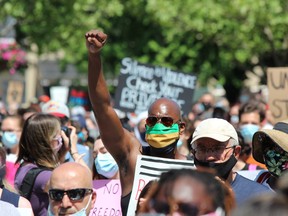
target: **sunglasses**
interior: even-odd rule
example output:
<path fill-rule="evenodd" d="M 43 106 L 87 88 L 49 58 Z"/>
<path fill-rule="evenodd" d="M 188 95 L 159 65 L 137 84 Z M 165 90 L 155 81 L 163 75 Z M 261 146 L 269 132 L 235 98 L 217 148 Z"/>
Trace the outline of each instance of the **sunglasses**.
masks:
<path fill-rule="evenodd" d="M 161 122 L 164 126 L 169 127 L 171 127 L 172 126 L 174 121 L 173 118 L 169 117 L 159 117 L 151 116 L 147 118 L 146 121 L 146 125 L 150 126 L 148 127 L 153 127 L 157 122 Z M 175 123 L 181 122 L 179 121 Z"/>
<path fill-rule="evenodd" d="M 183 214 L 181 215 L 188 216 L 197 216 L 199 212 L 199 211 L 198 207 L 192 204 L 186 203 L 177 203 L 177 212 L 179 212 Z M 150 202 L 150 208 L 154 209 L 157 213 L 161 213 L 167 215 L 169 214 L 171 210 L 171 206 L 166 202 L 160 201 L 153 199 Z"/>
<path fill-rule="evenodd" d="M 70 200 L 74 201 L 78 201 L 83 199 L 86 194 L 90 194 L 94 191 L 92 189 L 82 188 L 78 188 L 76 189 L 66 190 L 54 189 L 50 189 L 49 192 L 49 196 L 51 200 L 58 201 L 62 201 L 63 198 L 65 193 L 66 193 Z"/>

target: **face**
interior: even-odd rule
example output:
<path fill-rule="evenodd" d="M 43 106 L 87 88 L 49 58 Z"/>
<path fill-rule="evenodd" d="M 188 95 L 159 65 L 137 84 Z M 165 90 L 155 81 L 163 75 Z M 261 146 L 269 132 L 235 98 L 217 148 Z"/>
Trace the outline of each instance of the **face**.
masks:
<path fill-rule="evenodd" d="M 245 113 L 240 116 L 239 125 L 249 124 L 260 125 L 261 121 L 260 123 L 260 117 L 259 113 L 255 112 L 251 112 L 253 113 Z"/>
<path fill-rule="evenodd" d="M 108 152 L 104 145 L 102 141 L 102 139 L 97 139 L 94 143 L 93 156 L 94 160 L 100 152 L 101 153 L 103 154 Z"/>
<path fill-rule="evenodd" d="M 209 138 L 199 138 L 201 139 L 196 140 L 192 147 L 194 156 L 200 161 L 202 161 L 220 163 L 227 161 L 233 153 L 238 153 L 238 151 L 242 148 L 239 146 L 233 146 L 233 148 L 230 140 L 229 140 L 225 142 L 220 142 L 216 140 Z M 239 154 L 235 154 L 236 157 Z"/>
<path fill-rule="evenodd" d="M 8 132 L 14 132 L 16 135 L 19 141 L 19 138 L 20 140 L 22 130 L 20 126 L 20 120 L 16 118 L 8 117 L 7 118 L 3 120 L 1 127 L 1 131 L 3 132 L 7 131 Z"/>
<path fill-rule="evenodd" d="M 287 152 L 271 140 L 267 142 L 264 142 L 263 145 L 263 155 L 265 163 L 268 169 L 271 174 L 277 177 L 280 177 L 284 171 L 288 169 L 288 152 Z"/>
<path fill-rule="evenodd" d="M 86 215 L 89 215 L 90 210 L 94 205 L 96 198 L 96 193 L 90 191 L 92 190 L 87 190 L 82 199 L 73 201 L 73 198 L 68 196 L 70 192 L 65 192 L 63 197 L 60 201 L 52 200 L 50 195 L 50 207 L 52 212 L 56 215 L 68 215 L 76 213 L 81 210 L 87 206 Z M 74 189 L 84 188 L 88 189 L 92 189 L 91 183 L 87 182 L 90 181 L 84 178 L 88 178 L 86 172 L 77 172 L 76 167 L 75 170 L 62 171 L 57 173 L 51 177 L 50 184 L 50 189 L 54 189 L 68 191 Z"/>
<path fill-rule="evenodd" d="M 214 99 L 212 95 L 210 94 L 204 94 L 202 97 L 201 95 L 200 102 L 207 104 L 213 105 L 214 101 Z"/>
<path fill-rule="evenodd" d="M 213 206 L 212 201 L 210 197 L 206 192 L 203 184 L 192 178 L 188 177 L 182 177 L 175 181 L 174 185 L 173 185 L 171 197 L 167 197 L 167 193 L 162 189 L 152 202 L 152 212 L 154 213 L 156 212 L 163 213 L 163 210 L 167 212 L 164 212 L 170 215 L 200 215 L 208 213 L 213 211 Z M 205 200 L 205 202 L 202 201 Z"/>
<path fill-rule="evenodd" d="M 169 117 L 173 119 L 173 123 L 179 123 L 181 119 L 181 113 L 178 105 L 173 101 L 165 98 L 161 98 L 154 102 L 150 107 L 148 113 L 148 117 L 160 117 L 158 118 L 165 117 Z M 179 124 L 180 129 L 180 133 L 181 135 L 185 128 L 185 126 L 181 125 L 180 125 Z M 161 120 L 159 119 L 158 120 L 161 124 Z"/>

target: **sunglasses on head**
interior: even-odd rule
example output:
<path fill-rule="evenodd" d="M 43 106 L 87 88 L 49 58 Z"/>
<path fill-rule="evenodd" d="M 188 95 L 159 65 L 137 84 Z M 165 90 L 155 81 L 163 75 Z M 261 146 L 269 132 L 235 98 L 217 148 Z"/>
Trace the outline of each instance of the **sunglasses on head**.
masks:
<path fill-rule="evenodd" d="M 148 127 L 153 127 L 157 122 L 161 122 L 164 126 L 169 127 L 171 127 L 172 126 L 174 121 L 173 118 L 169 117 L 159 117 L 151 116 L 147 118 L 146 121 L 146 125 L 150 126 Z M 176 122 L 177 123 L 180 121 Z"/>
<path fill-rule="evenodd" d="M 66 190 L 54 189 L 50 189 L 49 192 L 49 196 L 51 200 L 58 201 L 62 201 L 63 198 L 65 193 L 66 193 L 70 200 L 74 201 L 78 201 L 83 199 L 86 194 L 90 194 L 94 191 L 92 189 L 82 188 L 78 188 L 76 189 Z"/>

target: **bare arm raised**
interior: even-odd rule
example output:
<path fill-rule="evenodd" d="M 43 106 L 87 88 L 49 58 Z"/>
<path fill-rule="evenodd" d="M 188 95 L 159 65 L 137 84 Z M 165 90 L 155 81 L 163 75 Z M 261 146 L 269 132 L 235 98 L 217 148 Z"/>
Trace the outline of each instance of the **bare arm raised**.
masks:
<path fill-rule="evenodd" d="M 110 95 L 103 75 L 102 66 L 100 55 L 100 51 L 106 43 L 107 35 L 98 30 L 92 30 L 86 33 L 86 44 L 88 51 L 88 84 L 90 100 L 92 104 L 92 106 L 100 131 L 101 138 L 105 146 L 115 159 L 119 167 L 123 195 L 127 195 L 132 189 L 137 155 L 139 155 L 141 146 L 138 140 L 130 132 L 123 128 L 119 118 L 118 117 L 111 104 Z"/>

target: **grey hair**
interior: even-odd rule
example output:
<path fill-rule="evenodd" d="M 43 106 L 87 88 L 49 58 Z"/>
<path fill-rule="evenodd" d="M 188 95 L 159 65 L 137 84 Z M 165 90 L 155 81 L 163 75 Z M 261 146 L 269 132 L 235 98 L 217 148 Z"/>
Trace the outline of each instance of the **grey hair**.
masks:
<path fill-rule="evenodd" d="M 236 139 L 233 138 L 230 138 L 229 141 L 230 142 L 232 146 L 236 146 L 240 144 L 239 143 Z"/>

